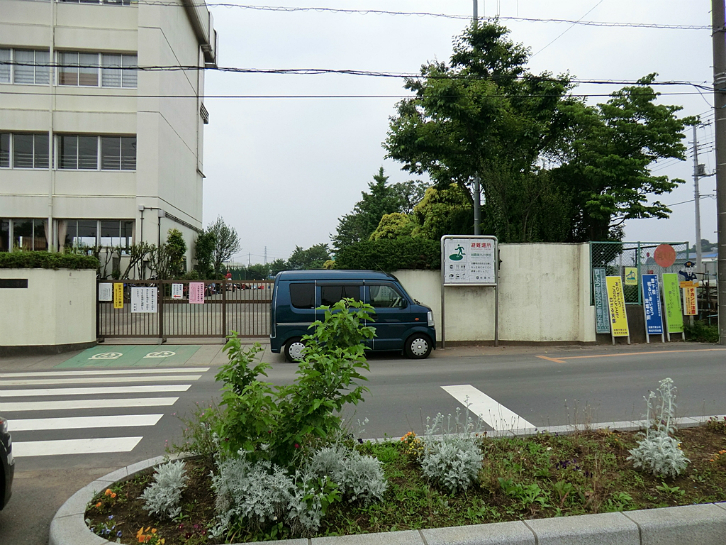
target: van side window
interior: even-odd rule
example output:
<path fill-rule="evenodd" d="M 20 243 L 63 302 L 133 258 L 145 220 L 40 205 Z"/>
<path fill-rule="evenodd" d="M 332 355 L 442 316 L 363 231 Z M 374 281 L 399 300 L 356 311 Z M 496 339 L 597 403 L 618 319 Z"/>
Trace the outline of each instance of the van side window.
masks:
<path fill-rule="evenodd" d="M 292 306 L 296 308 L 307 309 L 313 309 L 315 306 L 315 287 L 313 283 L 292 283 L 290 286 L 290 297 Z"/>
<path fill-rule="evenodd" d="M 405 305 L 403 297 L 393 287 L 385 285 L 369 285 L 370 301 L 371 305 L 376 308 L 403 308 Z"/>
<path fill-rule="evenodd" d="M 344 298 L 351 298 L 356 300 L 360 300 L 360 285 L 353 285 L 347 284 L 345 285 L 325 285 L 321 286 L 321 305 L 331 306 Z"/>

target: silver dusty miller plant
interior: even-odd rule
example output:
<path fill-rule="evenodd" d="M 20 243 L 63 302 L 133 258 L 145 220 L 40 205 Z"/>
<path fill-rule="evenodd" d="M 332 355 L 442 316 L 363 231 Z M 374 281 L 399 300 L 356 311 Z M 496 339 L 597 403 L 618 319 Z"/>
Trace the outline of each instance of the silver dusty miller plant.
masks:
<path fill-rule="evenodd" d="M 464 422 L 460 422 L 462 412 L 458 408 L 452 425 L 452 415 L 448 414 L 446 430 L 444 427 L 444 416 L 440 413 L 432 420 L 427 418 L 426 430 L 423 443 L 425 447 L 421 463 L 423 474 L 429 479 L 446 489 L 452 494 L 466 489 L 477 481 L 482 461 L 482 455 L 478 440 L 474 432 L 479 431 L 481 420 L 476 430 L 467 406 Z M 437 432 L 441 432 L 441 437 L 436 437 Z"/>
<path fill-rule="evenodd" d="M 657 393 L 651 391 L 645 399 L 647 408 L 646 418 L 649 424 L 645 434 L 641 433 L 642 438 L 638 442 L 638 446 L 630 451 L 630 455 L 626 460 L 633 461 L 634 468 L 641 468 L 654 474 L 674 477 L 680 474 L 687 466 L 690 461 L 679 448 L 680 442 L 670 435 L 675 432 L 674 424 L 676 404 L 676 389 L 671 378 L 667 378 L 660 381 Z"/>
<path fill-rule="evenodd" d="M 144 502 L 143 509 L 157 516 L 172 519 L 179 515 L 181 511 L 180 503 L 182 491 L 186 486 L 187 478 L 184 461 L 174 461 L 156 467 L 153 481 L 143 492 L 140 497 Z"/>

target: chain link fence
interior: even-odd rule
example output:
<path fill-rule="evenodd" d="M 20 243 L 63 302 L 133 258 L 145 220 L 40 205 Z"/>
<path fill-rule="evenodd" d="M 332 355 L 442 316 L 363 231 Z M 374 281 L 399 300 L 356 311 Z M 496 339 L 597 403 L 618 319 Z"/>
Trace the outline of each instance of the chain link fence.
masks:
<path fill-rule="evenodd" d="M 676 273 L 684 268 L 684 263 L 690 259 L 695 259 L 695 252 L 689 253 L 689 247 L 688 242 L 590 242 L 591 274 L 591 301 L 594 305 L 593 275 L 595 269 L 600 268 L 605 269 L 607 276 L 620 276 L 623 280 L 623 286 L 626 304 L 642 304 L 641 274 L 649 274 Z M 667 244 L 673 247 L 676 253 L 676 261 L 669 267 L 661 267 L 655 261 L 653 256 L 656 248 L 661 244 Z"/>

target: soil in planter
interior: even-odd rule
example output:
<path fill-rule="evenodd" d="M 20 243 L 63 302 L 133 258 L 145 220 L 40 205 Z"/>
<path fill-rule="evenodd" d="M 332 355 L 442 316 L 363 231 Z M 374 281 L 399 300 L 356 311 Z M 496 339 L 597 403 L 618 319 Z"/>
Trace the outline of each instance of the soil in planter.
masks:
<path fill-rule="evenodd" d="M 638 438 L 634 432 L 599 431 L 560 436 L 544 434 L 529 438 L 484 439 L 482 443 L 483 461 L 480 482 L 461 494 L 452 495 L 425 480 L 409 446 L 402 442 L 358 445 L 359 449 L 380 459 L 389 484 L 384 501 L 364 507 L 358 504 L 338 503 L 331 506 L 316 536 L 350 534 L 451 526 L 673 506 L 726 500 L 726 425 L 682 429 L 676 433 L 684 453 L 691 461 L 686 470 L 673 480 L 634 469 L 626 459 Z M 122 543 L 138 543 L 137 531 L 164 539 L 166 545 L 193 545 L 218 542 L 208 539 L 206 533 L 214 521 L 214 495 L 210 488 L 212 467 L 199 459 L 187 460 L 188 485 L 182 496 L 182 514 L 176 521 L 160 520 L 149 516 L 138 497 L 152 480 L 152 470 L 100 493 L 86 512 L 89 524 L 97 530 L 115 524 L 115 528 L 107 538 L 114 542 L 118 531 Z M 235 536 L 235 542 L 288 537 L 278 526 L 266 535 Z"/>

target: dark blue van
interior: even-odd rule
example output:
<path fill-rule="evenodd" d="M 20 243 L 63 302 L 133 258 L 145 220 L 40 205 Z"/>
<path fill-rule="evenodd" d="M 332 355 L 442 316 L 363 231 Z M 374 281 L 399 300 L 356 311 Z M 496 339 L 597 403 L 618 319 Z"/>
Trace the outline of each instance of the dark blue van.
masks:
<path fill-rule="evenodd" d="M 372 305 L 375 309 L 374 322 L 365 324 L 375 327 L 376 336 L 367 343 L 370 348 L 377 351 L 401 351 L 410 358 L 425 359 L 435 347 L 436 337 L 432 310 L 411 298 L 393 275 L 376 271 L 327 270 L 306 270 L 302 271 L 283 271 L 276 276 L 272 295 L 270 340 L 272 353 L 284 352 L 287 361 L 295 362 L 301 359 L 304 346 L 300 337 L 310 333 L 308 327 L 314 321 L 324 317 L 322 312 L 316 309 L 322 305 L 330 306 L 344 298 L 352 298 Z"/>

